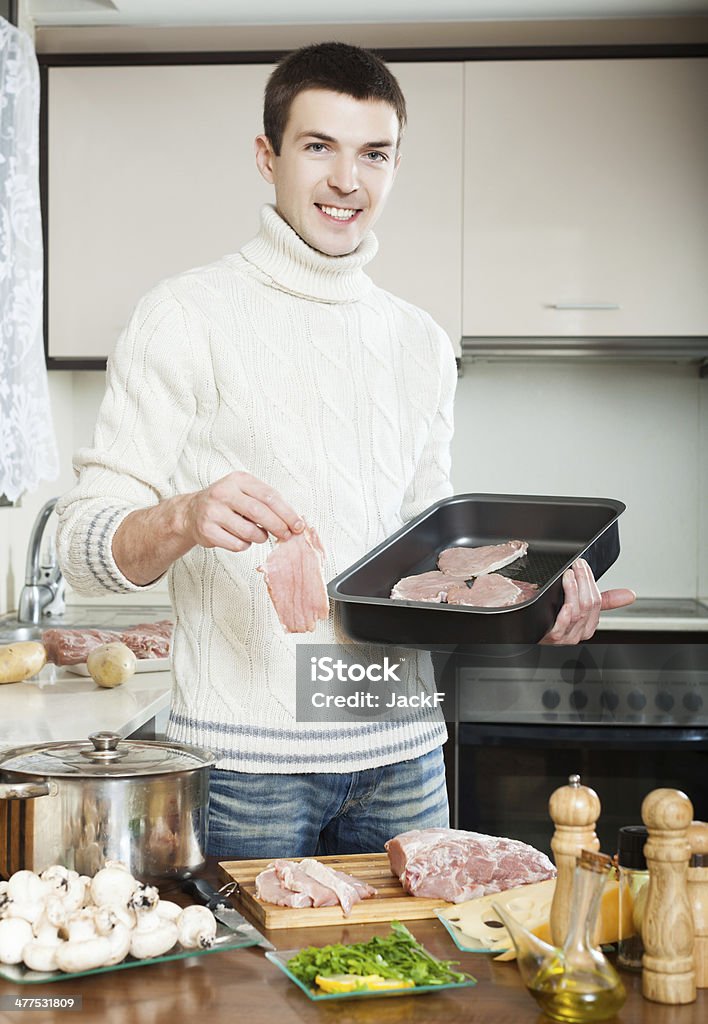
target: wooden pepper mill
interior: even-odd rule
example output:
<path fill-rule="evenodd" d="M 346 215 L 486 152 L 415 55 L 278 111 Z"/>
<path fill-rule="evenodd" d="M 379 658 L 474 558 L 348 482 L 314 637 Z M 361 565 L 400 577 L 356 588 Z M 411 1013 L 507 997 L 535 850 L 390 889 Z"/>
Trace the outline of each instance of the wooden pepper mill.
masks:
<path fill-rule="evenodd" d="M 648 893 L 642 924 L 642 938 L 644 946 L 642 988 L 645 998 L 667 1004 L 684 1004 L 696 1000 L 695 972 L 693 956 L 694 932 L 691 908 L 688 894 L 687 875 L 690 852 L 687 831 L 693 816 L 693 807 L 688 797 L 679 790 L 661 788 L 653 791 L 644 799 L 641 811 L 642 819 L 648 830 L 648 839 L 644 847 L 649 873 Z"/>
<path fill-rule="evenodd" d="M 689 827 L 687 836 L 691 851 L 691 858 L 687 874 L 689 899 L 692 911 L 694 928 L 694 959 L 697 988 L 708 988 L 708 823 L 693 821 Z"/>
<path fill-rule="evenodd" d="M 600 844 L 594 829 L 601 810 L 599 798 L 593 789 L 580 785 L 580 775 L 570 775 L 567 785 L 554 790 L 549 800 L 549 810 L 555 829 L 551 844 L 557 870 L 557 877 L 550 915 L 551 934 L 554 945 L 562 947 L 568 931 L 574 875 L 577 859 L 583 849 L 598 853 Z"/>

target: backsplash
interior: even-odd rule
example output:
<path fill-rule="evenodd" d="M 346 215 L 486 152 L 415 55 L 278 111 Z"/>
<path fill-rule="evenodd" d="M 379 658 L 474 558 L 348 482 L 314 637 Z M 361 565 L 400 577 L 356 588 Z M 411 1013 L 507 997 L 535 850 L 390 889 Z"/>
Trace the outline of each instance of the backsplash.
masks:
<path fill-rule="evenodd" d="M 663 363 L 581 363 L 568 360 L 527 362 L 466 362 L 458 384 L 453 452 L 453 483 L 455 491 L 597 496 L 619 498 L 628 506 L 620 521 L 621 554 L 618 562 L 604 577 L 603 586 L 631 586 L 643 597 L 708 597 L 708 548 L 705 537 L 708 514 L 708 381 L 700 380 L 694 365 Z M 90 442 L 104 387 L 104 373 L 92 371 L 49 372 L 52 408 L 59 439 L 61 475 L 24 499 L 20 508 L 0 509 L 0 613 L 15 608 L 23 580 L 27 539 L 38 509 L 50 496 L 67 491 L 74 481 L 70 460 L 75 449 Z M 126 602 L 155 604 L 168 601 L 166 582 L 145 594 L 121 598 Z"/>

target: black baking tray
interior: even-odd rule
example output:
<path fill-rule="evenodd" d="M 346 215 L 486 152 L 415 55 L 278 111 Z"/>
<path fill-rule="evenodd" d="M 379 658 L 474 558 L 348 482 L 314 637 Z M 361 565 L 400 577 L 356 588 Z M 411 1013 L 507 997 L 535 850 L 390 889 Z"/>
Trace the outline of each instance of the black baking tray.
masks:
<path fill-rule="evenodd" d="M 457 648 L 484 643 L 536 643 L 551 628 L 563 603 L 562 574 L 580 556 L 584 557 L 598 580 L 616 560 L 620 549 L 617 519 L 626 507 L 620 500 L 599 498 L 474 493 L 457 495 L 438 501 L 335 578 L 328 584 L 328 593 L 338 606 L 340 626 L 352 640 L 427 649 Z M 403 577 L 435 569 L 438 555 L 444 549 L 455 545 L 472 546 L 500 543 L 512 539 L 528 540 L 528 554 L 498 571 L 504 576 L 538 584 L 538 591 L 526 602 L 507 608 L 475 608 L 389 599 L 392 586 Z"/>

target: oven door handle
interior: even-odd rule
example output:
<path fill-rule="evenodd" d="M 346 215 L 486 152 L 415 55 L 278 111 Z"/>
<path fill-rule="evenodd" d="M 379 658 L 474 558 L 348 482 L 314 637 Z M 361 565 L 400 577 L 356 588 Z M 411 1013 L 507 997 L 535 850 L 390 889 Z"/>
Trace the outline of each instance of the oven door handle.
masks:
<path fill-rule="evenodd" d="M 547 747 L 550 741 L 554 747 L 601 747 L 627 750 L 640 748 L 655 749 L 659 746 L 663 749 L 679 748 L 702 749 L 708 750 L 708 725 L 700 727 L 662 727 L 626 726 L 617 724 L 593 725 L 556 723 L 520 724 L 478 723 L 460 722 L 458 729 L 458 747 Z"/>

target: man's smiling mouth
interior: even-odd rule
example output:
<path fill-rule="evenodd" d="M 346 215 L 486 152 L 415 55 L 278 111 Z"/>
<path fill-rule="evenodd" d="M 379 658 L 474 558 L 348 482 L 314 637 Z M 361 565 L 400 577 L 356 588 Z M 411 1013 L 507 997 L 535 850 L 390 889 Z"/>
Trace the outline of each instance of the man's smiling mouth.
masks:
<path fill-rule="evenodd" d="M 340 221 L 349 221 L 362 211 L 356 208 L 340 208 L 316 203 L 317 208 L 326 215 L 332 219 Z"/>

